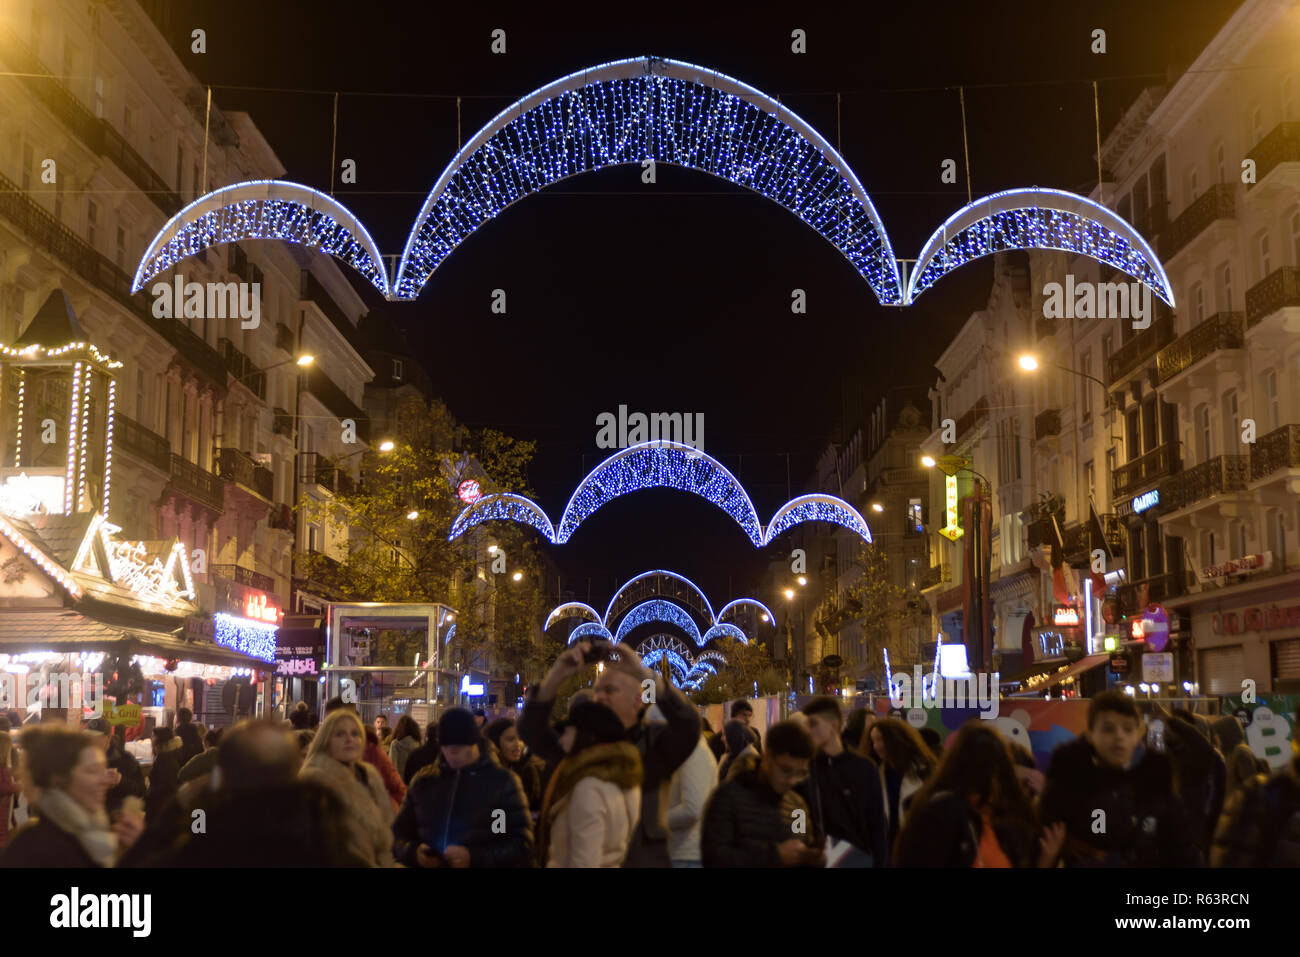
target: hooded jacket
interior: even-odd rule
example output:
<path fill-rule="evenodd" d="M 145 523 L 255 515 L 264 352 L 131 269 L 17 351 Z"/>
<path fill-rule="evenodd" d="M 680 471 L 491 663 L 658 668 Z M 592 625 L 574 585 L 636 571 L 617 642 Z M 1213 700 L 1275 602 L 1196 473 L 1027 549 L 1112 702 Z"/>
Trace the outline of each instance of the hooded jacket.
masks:
<path fill-rule="evenodd" d="M 773 790 L 758 769 L 760 760 L 757 754 L 741 753 L 733 764 L 726 781 L 715 790 L 706 808 L 701 834 L 701 852 L 703 867 L 781 867 L 778 845 L 794 837 L 812 838 L 811 832 L 801 835 L 794 828 L 798 813 L 805 822 L 809 817 L 808 806 L 793 789 L 780 796 Z"/>
<path fill-rule="evenodd" d="M 410 867 L 419 866 L 418 849 L 423 843 L 440 856 L 448 846 L 463 846 L 469 851 L 471 867 L 527 867 L 532 863 L 534 837 L 527 801 L 517 775 L 501 766 L 484 747 L 477 761 L 461 769 L 451 769 L 443 759 L 425 767 L 412 780 L 405 800 L 392 826 L 394 858 Z M 504 819 L 495 812 L 505 811 Z"/>
<path fill-rule="evenodd" d="M 629 742 L 592 745 L 560 764 L 554 774 L 554 785 L 542 817 L 542 845 L 547 867 L 619 867 L 623 862 L 641 812 L 642 767 L 639 753 Z"/>
<path fill-rule="evenodd" d="M 1080 866 L 1177 867 L 1199 866 L 1204 863 L 1179 796 L 1175 793 L 1171 763 L 1165 755 L 1148 750 L 1129 769 L 1116 769 L 1104 763 L 1084 736 L 1055 748 L 1040 801 L 1040 818 L 1044 824 L 1065 822 L 1068 839 L 1062 854 L 1067 864 Z M 1105 832 L 1094 832 L 1095 811 L 1105 812 Z"/>
<path fill-rule="evenodd" d="M 392 806 L 378 771 L 364 760 L 356 763 L 360 773 L 322 751 L 308 757 L 301 770 L 300 777 L 319 784 L 332 791 L 347 810 L 347 853 L 368 867 L 388 867 L 394 864 L 392 852 Z"/>

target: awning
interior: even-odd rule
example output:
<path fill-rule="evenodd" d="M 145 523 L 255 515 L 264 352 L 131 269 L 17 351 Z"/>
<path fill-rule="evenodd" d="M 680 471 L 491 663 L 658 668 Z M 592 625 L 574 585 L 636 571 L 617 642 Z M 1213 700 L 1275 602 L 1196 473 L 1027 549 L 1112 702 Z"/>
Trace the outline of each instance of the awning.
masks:
<path fill-rule="evenodd" d="M 50 612 L 16 611 L 0 611 L 0 650 L 11 654 L 30 651 L 85 652 L 110 652 L 117 655 L 141 655 L 168 659 L 172 658 L 206 664 L 266 671 L 274 667 L 266 662 L 207 641 L 186 641 L 170 633 L 107 625 L 78 613 L 59 610 Z"/>
<path fill-rule="evenodd" d="M 1075 678 L 1090 670 L 1108 662 L 1109 654 L 1087 656 L 1074 663 L 1071 667 L 1053 676 L 1046 682 L 1038 686 L 1037 690 L 1054 686 L 1071 678 Z"/>

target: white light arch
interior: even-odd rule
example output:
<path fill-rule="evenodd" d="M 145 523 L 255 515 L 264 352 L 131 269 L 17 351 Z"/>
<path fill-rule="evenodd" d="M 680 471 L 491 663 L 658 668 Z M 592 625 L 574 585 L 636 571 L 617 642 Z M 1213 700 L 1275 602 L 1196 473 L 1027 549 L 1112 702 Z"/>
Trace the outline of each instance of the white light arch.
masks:
<path fill-rule="evenodd" d="M 623 618 L 615 634 L 615 642 L 622 642 L 626 635 L 637 628 L 650 623 L 671 624 L 683 631 L 699 646 L 703 644 L 700 631 L 693 619 L 679 606 L 663 599 L 653 599 L 634 606 Z"/>
<path fill-rule="evenodd" d="M 454 540 L 470 528 L 487 521 L 496 520 L 507 520 L 525 523 L 535 528 L 551 541 L 555 541 L 555 531 L 549 518 L 539 506 L 526 497 L 511 493 L 499 493 L 483 497 L 463 510 L 452 525 L 448 540 Z"/>
<path fill-rule="evenodd" d="M 589 622 L 601 623 L 602 619 L 599 613 L 592 607 L 584 603 L 575 601 L 562 604 L 554 608 L 549 615 L 543 627 L 544 631 L 548 630 L 555 623 L 560 620 L 571 617 L 580 617 Z"/>
<path fill-rule="evenodd" d="M 862 516 L 850 505 L 838 497 L 823 493 L 811 493 L 793 498 L 778 509 L 766 530 L 763 541 L 764 545 L 768 544 L 777 536 L 793 525 L 813 521 L 821 521 L 839 524 L 863 538 L 868 543 L 873 542 L 870 530 Z"/>
<path fill-rule="evenodd" d="M 691 580 L 675 572 L 660 569 L 643 572 L 630 579 L 618 588 L 608 604 L 603 620 L 607 627 L 613 626 L 616 616 L 621 614 L 622 610 L 615 611 L 615 607 L 619 600 L 630 588 L 652 576 L 664 576 L 682 584 L 699 599 L 708 622 L 713 623 L 716 619 L 711 606 L 703 591 Z M 672 595 L 666 595 L 657 590 L 657 581 L 655 595 L 673 601 L 682 601 Z"/>

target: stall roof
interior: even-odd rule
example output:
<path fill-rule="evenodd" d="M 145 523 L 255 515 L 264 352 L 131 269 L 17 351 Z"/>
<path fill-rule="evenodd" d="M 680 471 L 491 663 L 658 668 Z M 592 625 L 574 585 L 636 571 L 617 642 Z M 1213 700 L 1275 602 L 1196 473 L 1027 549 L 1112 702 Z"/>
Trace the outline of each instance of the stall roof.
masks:
<path fill-rule="evenodd" d="M 0 651 L 19 653 L 23 651 L 112 652 L 116 654 L 143 655 L 192 661 L 198 663 L 267 670 L 268 663 L 213 643 L 181 639 L 170 633 L 111 626 L 74 612 L 56 612 L 0 611 Z"/>

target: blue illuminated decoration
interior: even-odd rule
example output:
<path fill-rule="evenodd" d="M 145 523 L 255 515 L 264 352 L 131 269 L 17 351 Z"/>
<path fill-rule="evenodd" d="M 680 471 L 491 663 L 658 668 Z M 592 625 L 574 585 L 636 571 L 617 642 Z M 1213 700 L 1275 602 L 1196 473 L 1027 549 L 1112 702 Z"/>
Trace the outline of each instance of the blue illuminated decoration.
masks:
<path fill-rule="evenodd" d="M 873 540 L 870 531 L 863 517 L 846 502 L 834 496 L 822 493 L 811 493 L 794 498 L 778 509 L 766 531 L 763 544 L 767 544 L 789 527 L 803 522 L 818 521 L 838 524 L 849 529 L 869 543 Z"/>
<path fill-rule="evenodd" d="M 231 185 L 203 195 L 174 215 L 157 234 L 143 254 L 132 284 L 131 293 L 139 292 L 152 277 L 213 246 L 245 240 L 280 240 L 319 250 L 346 262 L 388 297 L 389 288 L 382 257 L 373 239 L 352 213 L 328 195 L 301 184 L 276 180 L 255 180 Z"/>
<path fill-rule="evenodd" d="M 740 598 L 734 600 L 723 607 L 718 613 L 715 620 L 719 622 L 724 621 L 731 610 L 744 605 L 752 606 L 767 616 L 767 623 L 775 628 L 775 618 L 770 609 L 758 600 L 751 598 Z"/>
<path fill-rule="evenodd" d="M 537 529 L 550 541 L 555 541 L 554 528 L 543 510 L 533 502 L 525 497 L 511 493 L 500 493 L 483 497 L 460 512 L 453 525 L 447 540 L 454 540 L 470 528 L 487 521 L 496 520 L 507 520 L 525 523 Z"/>
<path fill-rule="evenodd" d="M 696 665 L 700 665 L 707 662 L 713 662 L 722 667 L 727 667 L 727 662 L 722 653 L 716 650 L 710 649 L 698 653 L 695 658 Z"/>
<path fill-rule="evenodd" d="M 1053 249 L 1084 255 L 1128 274 L 1144 283 L 1172 308 L 1175 298 L 1161 262 L 1138 231 L 1111 210 L 1085 197 L 1061 190 L 1042 188 L 1025 188 L 1004 191 L 986 196 L 957 211 L 926 241 L 908 281 L 903 304 L 912 304 L 918 295 L 952 270 L 979 258 L 1007 249 Z"/>
<path fill-rule="evenodd" d="M 720 638 L 732 638 L 744 644 L 748 645 L 748 636 L 737 626 L 727 623 L 720 623 L 711 627 L 702 635 L 701 645 L 706 644 L 712 640 Z"/>
<path fill-rule="evenodd" d="M 549 630 L 552 625 L 560 620 L 571 617 L 582 617 L 588 621 L 598 623 L 602 621 L 600 614 L 592 607 L 584 603 L 575 601 L 561 604 L 551 611 L 543 627 L 544 631 Z"/>
<path fill-rule="evenodd" d="M 517 201 L 569 176 L 621 164 L 639 164 L 648 159 L 705 172 L 763 195 L 799 217 L 843 254 L 884 304 L 901 304 L 902 286 L 895 258 L 880 218 L 855 174 L 831 144 L 788 108 L 754 88 L 715 71 L 674 60 L 642 57 L 601 64 L 554 81 L 506 108 L 472 137 L 441 173 L 415 221 L 392 285 L 396 299 L 415 299 L 432 274 L 469 235 Z"/>
<path fill-rule="evenodd" d="M 1154 489 L 1132 499 L 1132 509 L 1134 513 L 1140 513 L 1154 506 L 1159 504 L 1160 499 L 1158 489 Z"/>
<path fill-rule="evenodd" d="M 455 636 L 457 626 L 453 623 L 449 629 L 444 640 L 444 644 L 449 645 Z"/>
<path fill-rule="evenodd" d="M 277 626 L 216 612 L 213 616 L 213 638 L 216 643 L 240 653 L 271 664 L 275 663 Z"/>
<path fill-rule="evenodd" d="M 662 441 L 654 443 L 644 443 L 618 451 L 598 465 L 579 483 L 565 508 L 554 539 L 558 545 L 566 542 L 582 521 L 615 498 L 649 488 L 670 488 L 697 494 L 721 508 L 735 519 L 756 546 L 762 545 L 762 528 L 752 501 L 737 479 L 716 459 L 689 446 L 673 442 Z"/>
<path fill-rule="evenodd" d="M 675 673 L 679 673 L 681 678 L 685 678 L 691 670 L 690 666 L 677 652 L 667 649 L 653 649 L 642 657 L 642 662 L 646 667 L 650 667 L 662 659 L 667 659 Z"/>
<path fill-rule="evenodd" d="M 573 629 L 568 638 L 566 644 L 571 644 L 583 638 L 598 638 L 613 642 L 613 637 L 607 628 L 599 622 L 585 622 Z"/>
<path fill-rule="evenodd" d="M 704 644 L 698 627 L 690 616 L 677 605 L 662 599 L 654 599 L 635 606 L 622 620 L 615 635 L 615 640 L 621 642 L 626 635 L 638 627 L 651 623 L 662 623 L 674 625 L 688 635 L 697 646 Z"/>
<path fill-rule="evenodd" d="M 682 601 L 677 595 L 664 592 L 662 578 L 666 578 L 685 586 L 686 590 L 696 596 L 702 606 L 700 611 L 710 623 L 716 620 L 711 605 L 703 592 L 694 582 L 679 574 L 665 570 L 652 570 L 636 575 L 620 586 L 609 603 L 603 620 L 609 626 L 621 609 L 616 611 L 616 605 L 622 597 L 635 587 L 640 585 L 639 592 L 634 598 L 643 598 L 651 596 L 663 597 L 672 600 Z"/>

